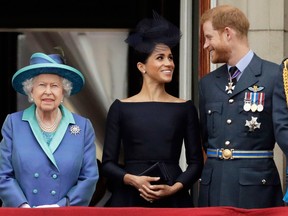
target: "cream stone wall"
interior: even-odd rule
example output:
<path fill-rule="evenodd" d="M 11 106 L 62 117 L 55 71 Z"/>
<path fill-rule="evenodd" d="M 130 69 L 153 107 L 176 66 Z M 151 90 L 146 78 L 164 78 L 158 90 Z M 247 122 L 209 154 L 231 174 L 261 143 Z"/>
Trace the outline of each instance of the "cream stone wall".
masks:
<path fill-rule="evenodd" d="M 260 57 L 274 62 L 280 64 L 284 58 L 284 57 L 288 57 L 288 32 L 287 34 L 288 26 L 288 0 L 219 0 L 217 1 L 211 0 L 212 6 L 217 5 L 228 4 L 236 6 L 244 12 L 248 18 L 250 22 L 249 41 L 251 49 Z M 286 191 L 286 158 L 277 144 L 276 143 L 275 150 L 275 160 L 280 174 L 284 192 Z"/>

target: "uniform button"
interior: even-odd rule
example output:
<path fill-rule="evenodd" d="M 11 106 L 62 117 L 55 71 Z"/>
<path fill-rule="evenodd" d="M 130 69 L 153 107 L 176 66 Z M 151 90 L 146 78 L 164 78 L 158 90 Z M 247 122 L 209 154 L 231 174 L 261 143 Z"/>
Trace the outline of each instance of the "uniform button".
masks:
<path fill-rule="evenodd" d="M 211 114 L 213 112 L 210 110 L 208 110 L 208 114 Z"/>
<path fill-rule="evenodd" d="M 232 104 L 234 101 L 234 99 L 229 99 L 229 103 Z"/>
<path fill-rule="evenodd" d="M 51 193 L 51 195 L 55 195 L 56 193 L 56 191 L 52 190 Z"/>
<path fill-rule="evenodd" d="M 33 189 L 33 193 L 36 194 L 38 193 L 38 190 L 37 189 Z"/>
<path fill-rule="evenodd" d="M 228 123 L 226 124 L 231 124 L 232 122 L 231 118 L 230 120 L 229 118 L 226 122 Z"/>
<path fill-rule="evenodd" d="M 39 177 L 39 173 L 34 173 L 34 177 L 37 178 Z"/>
<path fill-rule="evenodd" d="M 52 177 L 53 179 L 57 179 L 58 175 L 57 174 L 53 174 Z"/>
<path fill-rule="evenodd" d="M 225 145 L 227 146 L 230 145 L 230 141 L 226 140 L 228 141 L 225 141 Z"/>
<path fill-rule="evenodd" d="M 264 179 L 262 179 L 262 183 L 263 185 L 266 184 L 266 180 Z"/>
<path fill-rule="evenodd" d="M 203 180 L 200 178 L 199 181 L 200 182 Z"/>

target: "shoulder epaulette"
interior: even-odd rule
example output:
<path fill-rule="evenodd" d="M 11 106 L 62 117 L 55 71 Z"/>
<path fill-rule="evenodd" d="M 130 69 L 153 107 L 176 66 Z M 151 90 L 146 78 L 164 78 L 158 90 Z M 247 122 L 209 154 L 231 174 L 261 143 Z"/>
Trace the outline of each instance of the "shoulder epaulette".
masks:
<path fill-rule="evenodd" d="M 283 62 L 283 76 L 284 88 L 286 99 L 286 103 L 288 107 L 288 58 L 286 59 L 284 59 Z"/>

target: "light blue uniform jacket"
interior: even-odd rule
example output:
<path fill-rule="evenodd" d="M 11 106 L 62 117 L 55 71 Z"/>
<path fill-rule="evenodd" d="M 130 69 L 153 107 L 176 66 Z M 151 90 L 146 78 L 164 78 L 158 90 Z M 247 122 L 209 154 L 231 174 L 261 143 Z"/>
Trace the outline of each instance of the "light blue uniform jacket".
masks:
<path fill-rule="evenodd" d="M 96 158 L 95 134 L 91 122 L 87 119 L 71 112 L 61 105 L 60 107 L 63 117 L 52 141 L 49 147 L 45 142 L 35 116 L 35 104 L 23 111 L 17 112 L 7 116 L 2 128 L 2 134 L 3 138 L 0 145 L 0 197 L 4 207 L 17 207 L 26 202 L 32 207 L 34 206 L 50 204 L 57 204 L 64 207 L 66 203 L 65 195 L 68 197 L 72 206 L 88 206 L 94 192 L 99 176 Z M 80 127 L 80 133 L 71 133 L 71 126 L 75 125 Z"/>

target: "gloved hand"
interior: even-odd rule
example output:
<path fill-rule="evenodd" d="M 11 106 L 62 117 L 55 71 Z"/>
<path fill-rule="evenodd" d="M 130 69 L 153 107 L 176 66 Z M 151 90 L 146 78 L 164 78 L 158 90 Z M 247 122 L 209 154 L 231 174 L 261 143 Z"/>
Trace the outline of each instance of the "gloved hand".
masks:
<path fill-rule="evenodd" d="M 18 207 L 20 208 L 31 208 L 29 204 L 25 203 L 23 203 L 23 204 Z"/>
<path fill-rule="evenodd" d="M 41 205 L 34 207 L 37 208 L 50 208 L 61 207 L 57 204 L 51 204 L 49 205 Z"/>

